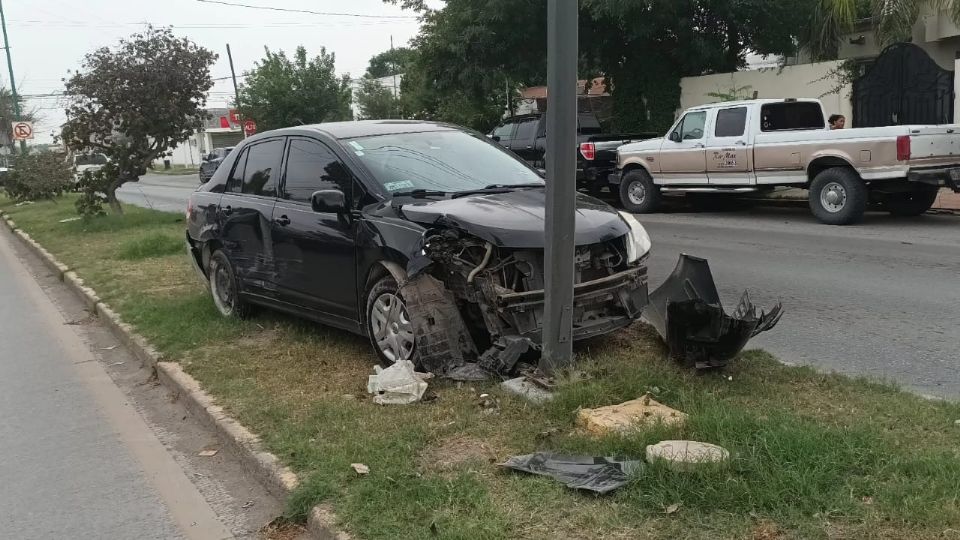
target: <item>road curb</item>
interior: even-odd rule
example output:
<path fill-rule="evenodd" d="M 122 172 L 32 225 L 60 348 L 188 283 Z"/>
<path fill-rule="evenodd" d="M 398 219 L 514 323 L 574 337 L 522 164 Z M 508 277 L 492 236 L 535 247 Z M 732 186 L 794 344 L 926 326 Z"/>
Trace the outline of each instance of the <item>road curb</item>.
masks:
<path fill-rule="evenodd" d="M 164 361 L 155 348 L 129 324 L 123 322 L 120 316 L 101 300 L 94 290 L 84 285 L 83 280 L 16 225 L 5 212 L 0 211 L 0 215 L 13 234 L 49 268 L 85 305 L 97 318 L 104 322 L 117 339 L 145 365 L 154 369 L 160 382 L 178 399 L 209 429 L 215 431 L 218 437 L 241 461 L 242 466 L 272 493 L 285 499 L 299 486 L 299 479 L 293 471 L 282 464 L 277 456 L 263 449 L 259 437 L 228 415 L 200 385 L 198 381 L 184 371 L 178 363 Z M 319 540 L 349 540 L 350 536 L 336 529 L 334 525 L 336 518 L 328 507 L 318 505 L 312 509 L 308 517 L 307 529 L 311 536 Z"/>

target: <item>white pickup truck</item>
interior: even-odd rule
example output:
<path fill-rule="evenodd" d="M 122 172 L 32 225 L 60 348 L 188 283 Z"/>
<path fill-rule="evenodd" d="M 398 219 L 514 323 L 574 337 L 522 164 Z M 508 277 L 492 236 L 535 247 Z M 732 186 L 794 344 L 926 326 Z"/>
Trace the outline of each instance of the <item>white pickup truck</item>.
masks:
<path fill-rule="evenodd" d="M 781 185 L 809 189 L 809 204 L 814 215 L 824 223 L 840 225 L 858 222 L 869 205 L 900 215 L 919 215 L 931 207 L 942 185 L 960 192 L 960 126 L 923 126 L 916 125 L 828 130 L 821 102 L 813 99 L 767 99 L 709 104 L 688 109 L 663 138 L 627 144 L 618 148 L 617 171 L 609 179 L 627 211 L 638 213 L 655 212 L 664 193 L 679 192 L 745 193 L 770 190 Z"/>

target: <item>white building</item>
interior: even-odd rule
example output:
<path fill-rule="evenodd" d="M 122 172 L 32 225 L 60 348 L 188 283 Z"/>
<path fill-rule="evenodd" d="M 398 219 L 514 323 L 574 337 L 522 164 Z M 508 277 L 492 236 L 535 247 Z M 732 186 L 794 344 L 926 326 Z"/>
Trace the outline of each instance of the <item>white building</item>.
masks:
<path fill-rule="evenodd" d="M 240 123 L 235 121 L 237 116 L 230 114 L 231 110 L 226 108 L 212 108 L 207 110 L 209 117 L 205 122 L 203 129 L 173 149 L 172 154 L 168 159 L 175 165 L 198 166 L 202 161 L 202 156 L 209 154 L 216 148 L 235 146 L 244 138 Z"/>

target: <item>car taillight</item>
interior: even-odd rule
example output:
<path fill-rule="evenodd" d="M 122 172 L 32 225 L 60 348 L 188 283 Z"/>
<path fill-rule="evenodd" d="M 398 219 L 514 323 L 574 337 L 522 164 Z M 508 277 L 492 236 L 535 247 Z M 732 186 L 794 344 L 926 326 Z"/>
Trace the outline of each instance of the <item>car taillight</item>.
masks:
<path fill-rule="evenodd" d="M 596 155 L 596 151 L 595 144 L 591 142 L 586 142 L 580 144 L 580 152 L 584 159 L 589 161 L 595 159 Z"/>
<path fill-rule="evenodd" d="M 910 136 L 898 136 L 896 141 L 897 153 L 897 161 L 908 161 L 911 157 L 911 140 Z"/>

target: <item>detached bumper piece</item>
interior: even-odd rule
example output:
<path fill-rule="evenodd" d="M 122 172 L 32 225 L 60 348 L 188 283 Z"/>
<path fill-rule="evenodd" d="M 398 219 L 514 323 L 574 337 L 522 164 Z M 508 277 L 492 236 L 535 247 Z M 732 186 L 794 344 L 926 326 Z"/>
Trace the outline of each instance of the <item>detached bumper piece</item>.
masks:
<path fill-rule="evenodd" d="M 744 293 L 735 311 L 729 315 L 723 309 L 707 260 L 682 254 L 672 275 L 657 289 L 650 294 L 650 302 L 642 314 L 655 328 L 667 345 L 671 356 L 689 367 L 700 369 L 723 367 L 738 354 L 752 337 L 775 326 L 782 315 L 782 304 L 778 302 L 768 313 L 757 309 L 750 301 L 748 294 Z"/>

